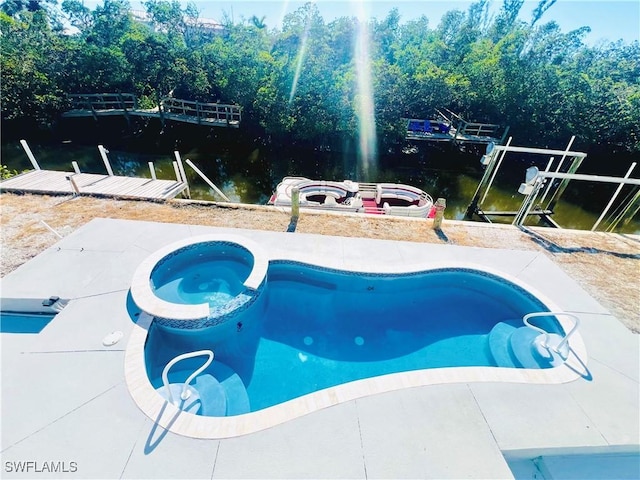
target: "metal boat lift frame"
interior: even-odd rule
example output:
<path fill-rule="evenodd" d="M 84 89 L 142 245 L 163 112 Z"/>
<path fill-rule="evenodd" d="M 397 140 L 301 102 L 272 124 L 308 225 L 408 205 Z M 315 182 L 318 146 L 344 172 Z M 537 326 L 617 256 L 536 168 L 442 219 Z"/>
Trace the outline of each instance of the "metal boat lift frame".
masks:
<path fill-rule="evenodd" d="M 555 206 L 566 189 L 570 180 L 586 181 L 602 183 L 615 183 L 619 185 L 605 208 L 591 229 L 595 230 L 608 212 L 624 185 L 633 185 L 640 186 L 640 179 L 628 178 L 637 164 L 633 163 L 624 177 L 616 177 L 593 175 L 575 174 L 587 153 L 569 150 L 575 139 L 575 135 L 569 142 L 565 150 L 545 149 L 511 146 L 512 137 L 509 138 L 506 145 L 500 146 L 489 144 L 481 162 L 486 168 L 466 212 L 465 219 L 471 219 L 474 213 L 485 221 L 490 222 L 490 216 L 514 216 L 513 225 L 521 226 L 529 215 L 537 215 L 553 227 L 562 228 L 551 217 Z M 535 170 L 526 183 L 521 185 L 519 192 L 526 195 L 518 211 L 486 211 L 482 209 L 482 204 L 486 198 L 498 171 L 509 152 L 551 156 L 544 171 Z M 624 219 L 632 219 L 640 210 L 640 187 L 609 225 L 606 231 L 611 231 Z M 552 193 L 546 206 L 533 208 L 541 190 L 543 192 L 538 204 L 543 205 L 548 195 Z M 559 172 L 567 159 L 570 163 L 566 173 Z M 551 193 L 555 178 L 561 181 Z M 561 156 L 554 169 L 552 169 L 555 160 L 555 156 Z"/>

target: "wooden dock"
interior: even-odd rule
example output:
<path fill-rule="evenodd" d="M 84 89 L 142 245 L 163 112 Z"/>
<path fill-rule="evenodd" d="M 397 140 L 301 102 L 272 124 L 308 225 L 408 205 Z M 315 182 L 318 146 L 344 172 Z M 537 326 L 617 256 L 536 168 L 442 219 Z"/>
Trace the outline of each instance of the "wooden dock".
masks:
<path fill-rule="evenodd" d="M 107 93 L 103 94 L 72 94 L 68 95 L 72 108 L 61 115 L 66 118 L 83 117 L 92 117 L 97 120 L 100 116 L 117 116 L 124 115 L 128 120 L 130 116 L 140 116 L 150 118 L 158 118 L 163 122 L 167 120 L 202 125 L 232 128 L 239 128 L 241 121 L 241 109 L 239 105 L 197 102 L 171 98 L 166 98 L 161 101 L 161 106 L 151 109 L 140 109 L 137 105 L 137 99 L 133 94 Z"/>
<path fill-rule="evenodd" d="M 126 199 L 151 200 L 165 200 L 173 198 L 188 188 L 185 182 L 110 175 L 43 170 L 33 170 L 0 182 L 0 192 L 34 193 L 56 195 L 80 195 Z"/>
<path fill-rule="evenodd" d="M 404 119 L 407 123 L 407 130 L 405 138 L 409 140 L 422 140 L 432 142 L 451 142 L 459 144 L 487 144 L 492 143 L 499 145 L 503 143 L 510 127 L 503 128 L 496 124 L 473 122 L 467 122 L 458 115 L 445 108 L 444 112 L 436 110 L 438 117 L 433 119 Z"/>

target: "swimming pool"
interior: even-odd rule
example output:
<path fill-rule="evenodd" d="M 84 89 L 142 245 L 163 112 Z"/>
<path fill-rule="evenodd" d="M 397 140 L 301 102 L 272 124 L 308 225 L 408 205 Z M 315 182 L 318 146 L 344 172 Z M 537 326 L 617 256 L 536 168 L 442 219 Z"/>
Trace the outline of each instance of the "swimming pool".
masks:
<path fill-rule="evenodd" d="M 380 391 L 413 386 L 416 378 L 438 376 L 441 382 L 460 381 L 471 371 L 496 371 L 494 378 L 509 378 L 513 381 L 529 381 L 550 366 L 532 353 L 531 342 L 537 333 L 522 326 L 522 317 L 529 312 L 549 312 L 551 305 L 541 300 L 518 282 L 494 273 L 466 267 L 428 268 L 406 273 L 380 274 L 331 269 L 296 261 L 269 258 L 246 247 L 252 254 L 249 262 L 241 261 L 244 267 L 231 269 L 238 285 L 247 274 L 252 279 L 250 288 L 245 280 L 235 298 L 254 288 L 257 301 L 217 317 L 215 324 L 189 321 L 180 323 L 148 313 L 148 330 L 138 348 L 150 386 L 157 392 L 163 392 L 162 369 L 177 355 L 198 350 L 215 351 L 215 360 L 192 384 L 200 393 L 202 403 L 199 414 L 227 418 L 253 416 L 267 411 L 274 423 L 274 413 L 303 404 L 310 410 L 376 392 L 372 385 L 385 385 Z M 155 286 L 157 278 L 173 278 L 163 285 L 173 284 L 179 292 L 180 281 L 190 281 L 190 275 L 202 275 L 191 263 L 198 249 L 215 250 L 221 245 L 214 241 L 201 239 L 190 244 L 194 252 L 186 256 L 166 252 L 184 252 L 184 246 L 167 248 L 154 257 L 154 264 L 143 267 L 148 283 Z M 202 364 L 202 358 L 183 360 L 169 372 L 168 382 L 179 385 Z M 567 325 L 550 315 L 535 321 L 548 332 L 562 334 Z M 154 265 L 164 264 L 166 256 L 179 258 L 171 270 L 183 272 L 183 277 L 161 274 Z M 204 255 L 215 260 L 217 254 L 210 252 Z M 207 393 L 215 397 L 208 407 Z M 225 406 L 219 403 L 220 394 L 225 397 Z"/>
<path fill-rule="evenodd" d="M 216 363 L 226 366 L 225 380 L 232 376 L 236 381 L 227 413 L 233 415 L 263 409 L 323 389 L 358 380 L 401 372 L 431 368 L 516 366 L 498 364 L 490 345 L 490 334 L 498 326 L 514 331 L 522 324 L 522 317 L 529 312 L 547 310 L 543 304 L 525 291 L 495 276 L 470 269 L 448 269 L 393 275 L 375 275 L 331 270 L 294 262 L 275 262 L 269 267 L 265 309 L 248 310 L 222 337 L 215 326 L 192 332 L 168 328 L 158 323 L 151 326 L 145 351 L 147 371 L 153 386 L 160 389 L 162 368 L 175 356 L 193 350 L 209 349 L 215 351 Z M 181 383 L 198 366 L 198 358 L 184 363 L 168 377 L 172 383 Z M 554 316 L 544 318 L 545 331 L 562 332 Z M 213 364 L 205 373 L 217 377 L 220 373 Z M 246 388 L 246 394 L 238 391 L 238 377 Z M 242 402 L 243 408 L 233 404 L 233 399 Z M 540 362 L 533 367 L 550 367 Z"/>
<path fill-rule="evenodd" d="M 0 312 L 0 333 L 39 333 L 52 321 L 56 314 L 42 313 L 7 312 Z"/>

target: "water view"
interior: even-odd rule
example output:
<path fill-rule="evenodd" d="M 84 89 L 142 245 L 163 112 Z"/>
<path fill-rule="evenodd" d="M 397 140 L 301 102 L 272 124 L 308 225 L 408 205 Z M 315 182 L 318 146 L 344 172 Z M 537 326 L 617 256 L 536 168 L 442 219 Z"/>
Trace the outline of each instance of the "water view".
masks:
<path fill-rule="evenodd" d="M 107 173 L 96 146 L 102 143 L 109 151 L 109 160 L 116 175 L 150 177 L 148 163 L 153 161 L 158 179 L 175 179 L 173 164 L 175 148 L 179 151 L 183 160 L 189 159 L 234 202 L 266 204 L 278 183 L 286 176 L 303 176 L 314 179 L 388 182 L 408 184 L 424 190 L 435 199 L 441 197 L 448 201 L 444 218 L 462 220 L 484 170 L 479 160 L 484 146 L 465 153 L 450 144 L 436 145 L 418 141 L 401 143 L 378 153 L 376 170 L 363 172 L 358 146 L 347 142 L 338 147 L 298 145 L 273 145 L 259 138 L 246 143 L 244 131 L 173 124 L 162 130 L 159 125 L 147 125 L 135 134 L 124 134 L 123 120 L 101 119 L 99 123 L 88 120 L 64 120 L 57 132 L 57 140 L 29 144 L 41 167 L 45 169 L 72 171 L 71 162 L 76 161 L 83 173 Z M 555 209 L 553 219 L 563 227 L 590 230 L 618 186 L 574 181 L 569 186 Z M 483 205 L 484 210 L 513 211 L 518 209 L 523 198 L 517 190 L 532 159 L 518 159 L 504 162 Z M 2 161 L 8 168 L 21 171 L 32 167 L 18 141 L 2 143 Z M 628 166 L 627 162 L 608 162 L 603 170 L 603 161 L 588 156 L 578 172 L 623 176 Z M 220 197 L 189 167 L 185 165 L 192 199 L 220 201 Z M 626 186 L 621 192 L 616 203 L 598 229 L 604 230 L 619 211 L 615 208 L 636 191 Z M 622 233 L 640 233 L 640 221 L 636 217 L 625 225 L 620 224 L 615 230 Z M 511 223 L 512 217 L 493 217 L 495 222 Z M 547 158 L 532 161 L 542 170 L 545 166 Z M 537 220 L 531 219 L 527 222 L 534 225 Z"/>

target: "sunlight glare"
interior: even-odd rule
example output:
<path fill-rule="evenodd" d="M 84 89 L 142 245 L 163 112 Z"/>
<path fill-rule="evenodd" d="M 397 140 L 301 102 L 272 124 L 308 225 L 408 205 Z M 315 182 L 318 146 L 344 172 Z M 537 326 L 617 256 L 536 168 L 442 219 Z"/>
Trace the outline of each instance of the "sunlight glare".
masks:
<path fill-rule="evenodd" d="M 365 11 L 364 0 L 354 0 L 358 19 L 357 35 L 355 45 L 355 57 L 357 86 L 356 99 L 359 130 L 359 148 L 358 155 L 359 165 L 363 180 L 368 181 L 375 172 L 377 161 L 377 145 L 372 82 L 371 75 L 371 65 L 369 48 L 370 42 L 368 28 L 368 18 Z"/>
<path fill-rule="evenodd" d="M 306 53 L 307 43 L 309 32 L 310 22 L 311 21 L 307 20 L 301 41 L 300 48 L 298 54 L 297 62 L 291 89 L 288 104 L 290 106 L 295 95 L 297 88 L 298 83 L 300 76 L 302 67 Z"/>

